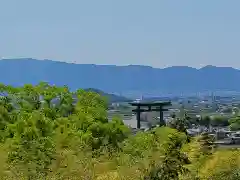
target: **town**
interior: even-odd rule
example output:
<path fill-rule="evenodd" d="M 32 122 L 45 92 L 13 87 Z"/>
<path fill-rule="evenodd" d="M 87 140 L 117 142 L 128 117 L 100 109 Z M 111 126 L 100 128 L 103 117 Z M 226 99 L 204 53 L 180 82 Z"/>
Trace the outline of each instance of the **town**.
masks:
<path fill-rule="evenodd" d="M 167 101 L 171 102 L 171 106 L 168 107 L 168 111 L 163 112 L 163 118 L 167 125 L 171 124 L 175 117 L 184 116 L 185 113 L 188 117 L 188 122 L 186 123 L 187 129 L 188 134 L 192 136 L 197 136 L 204 132 L 206 132 L 210 135 L 214 137 L 217 144 L 226 145 L 240 144 L 240 118 L 239 114 L 240 102 L 240 95 L 234 95 L 217 96 L 211 93 L 211 95 L 201 96 L 180 97 L 168 98 L 150 98 L 142 99 L 144 98 L 137 99 L 133 101 L 135 104 L 139 103 L 139 104 L 148 102 L 154 103 Z M 137 117 L 136 113 L 132 112 L 134 107 L 131 106 L 131 103 L 125 102 L 120 103 L 112 103 L 109 108 L 109 117 L 118 116 L 122 118 L 125 124 L 132 128 L 134 131 L 141 130 L 146 131 L 153 127 L 158 126 L 160 117 L 158 112 L 141 112 L 141 116 L 140 120 L 141 128 L 137 127 Z"/>

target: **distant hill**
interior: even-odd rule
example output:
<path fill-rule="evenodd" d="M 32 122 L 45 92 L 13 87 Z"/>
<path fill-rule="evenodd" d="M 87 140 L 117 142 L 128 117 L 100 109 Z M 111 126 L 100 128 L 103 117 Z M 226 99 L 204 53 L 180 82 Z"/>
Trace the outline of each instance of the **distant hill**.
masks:
<path fill-rule="evenodd" d="M 240 91 L 240 83 L 237 82 L 240 78 L 240 71 L 236 69 L 228 67 L 220 67 L 208 66 L 198 69 L 182 66 L 184 67 L 178 66 L 161 69 L 147 66 L 133 65 L 125 66 L 105 65 L 83 64 L 75 64 L 46 60 L 41 60 L 29 59 L 16 59 L 0 60 L 0 82 L 18 86 L 27 83 L 35 84 L 41 81 L 46 81 L 51 84 L 62 85 L 67 85 L 74 90 L 80 88 L 90 88 L 100 89 L 105 92 L 110 93 L 114 93 L 116 92 L 125 94 L 129 92 L 150 93 L 156 94 L 165 93 L 177 93 L 181 92 L 186 93 L 208 91 Z"/>
<path fill-rule="evenodd" d="M 113 94 L 106 93 L 98 89 L 90 88 L 86 88 L 88 89 L 84 89 L 85 91 L 94 92 L 106 97 L 107 99 L 110 103 L 121 102 L 131 102 L 132 100 L 122 96 L 120 96 Z"/>

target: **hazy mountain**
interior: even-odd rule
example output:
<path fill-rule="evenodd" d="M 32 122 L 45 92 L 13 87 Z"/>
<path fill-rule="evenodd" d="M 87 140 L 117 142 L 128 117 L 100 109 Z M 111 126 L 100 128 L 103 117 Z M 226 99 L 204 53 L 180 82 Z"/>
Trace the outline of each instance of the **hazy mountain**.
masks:
<path fill-rule="evenodd" d="M 84 89 L 84 90 L 92 92 L 95 92 L 101 95 L 106 97 L 108 101 L 112 103 L 117 102 L 131 102 L 132 100 L 125 97 L 113 94 L 107 93 L 104 92 L 98 89 L 90 88 L 86 88 L 88 89 Z"/>
<path fill-rule="evenodd" d="M 9 59 L 7 60 L 0 60 L 0 82 L 18 86 L 27 83 L 37 84 L 40 81 L 46 81 L 51 84 L 62 85 L 68 85 L 71 89 L 86 88 L 91 88 L 100 89 L 105 92 L 112 92 L 124 93 L 133 91 L 143 93 L 151 92 L 160 93 L 172 93 L 181 92 L 186 93 L 190 92 L 211 91 L 240 91 L 240 83 L 237 82 L 240 78 L 240 72 L 239 70 L 227 67 L 220 67 L 208 66 L 198 69 L 182 66 L 176 66 L 162 69 L 149 67 L 149 66 L 132 65 L 126 66 L 103 65 L 85 64 L 75 64 L 46 60 L 24 59 Z"/>

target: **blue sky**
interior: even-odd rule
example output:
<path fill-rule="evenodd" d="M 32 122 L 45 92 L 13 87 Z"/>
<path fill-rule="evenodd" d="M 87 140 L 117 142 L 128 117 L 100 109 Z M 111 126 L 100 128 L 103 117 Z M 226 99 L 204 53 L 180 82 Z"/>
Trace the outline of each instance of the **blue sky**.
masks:
<path fill-rule="evenodd" d="M 25 57 L 29 57 L 41 59 L 49 59 L 72 62 L 83 63 L 110 64 L 124 65 L 129 64 L 140 64 L 158 67 L 163 67 L 177 65 L 200 67 L 209 64 L 219 66 L 231 66 L 236 68 L 240 68 L 240 10 L 240 0 L 150 0 L 74 0 L 0 0 L 0 57 L 8 58 Z"/>

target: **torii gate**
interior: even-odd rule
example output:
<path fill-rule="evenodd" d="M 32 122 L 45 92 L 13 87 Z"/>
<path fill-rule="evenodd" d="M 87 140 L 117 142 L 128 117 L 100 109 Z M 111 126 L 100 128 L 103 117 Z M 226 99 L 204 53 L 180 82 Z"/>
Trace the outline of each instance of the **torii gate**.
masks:
<path fill-rule="evenodd" d="M 139 130 L 141 126 L 140 121 L 140 116 L 141 112 L 151 112 L 153 111 L 160 112 L 160 126 L 165 125 L 165 123 L 163 117 L 163 113 L 164 111 L 168 111 L 168 109 L 165 109 L 164 106 L 170 106 L 172 105 L 170 101 L 166 102 L 148 102 L 150 103 L 145 102 L 143 103 L 139 102 L 129 103 L 130 105 L 135 106 L 136 106 L 136 109 L 135 109 L 131 111 L 136 112 L 137 123 L 137 127 Z M 156 108 L 151 108 L 154 107 Z M 143 107 L 145 108 L 142 108 Z"/>

